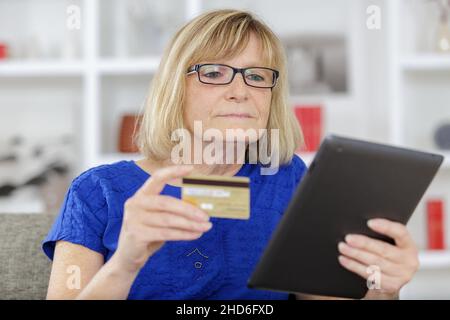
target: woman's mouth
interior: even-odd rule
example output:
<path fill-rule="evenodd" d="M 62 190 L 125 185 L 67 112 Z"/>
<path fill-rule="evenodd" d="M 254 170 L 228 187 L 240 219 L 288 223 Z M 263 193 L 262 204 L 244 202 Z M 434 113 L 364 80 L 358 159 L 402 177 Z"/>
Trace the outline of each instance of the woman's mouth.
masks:
<path fill-rule="evenodd" d="M 250 114 L 246 113 L 228 113 L 230 114 L 226 114 L 218 115 L 218 117 L 227 118 L 231 118 L 244 119 L 253 118 Z"/>

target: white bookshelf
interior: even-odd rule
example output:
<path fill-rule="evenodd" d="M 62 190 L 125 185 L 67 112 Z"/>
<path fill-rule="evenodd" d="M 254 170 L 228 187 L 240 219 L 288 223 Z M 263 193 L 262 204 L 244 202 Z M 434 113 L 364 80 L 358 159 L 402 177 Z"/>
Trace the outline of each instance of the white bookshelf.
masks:
<path fill-rule="evenodd" d="M 84 142 L 86 149 L 83 153 L 85 158 L 83 162 L 83 169 L 98 165 L 116 162 L 122 160 L 136 160 L 142 157 L 137 153 L 121 153 L 116 151 L 109 140 L 118 138 L 110 135 L 112 130 L 107 131 L 102 124 L 102 119 L 109 114 L 109 105 L 105 105 L 103 99 L 105 94 L 109 94 L 105 90 L 112 90 L 108 86 L 108 82 L 116 85 L 117 89 L 121 90 L 120 84 L 115 84 L 125 77 L 125 81 L 136 82 L 132 77 L 142 77 L 141 86 L 143 87 L 139 97 L 133 104 L 124 111 L 139 112 L 143 99 L 147 93 L 149 78 L 157 69 L 160 59 L 160 55 L 142 56 L 128 56 L 111 54 L 98 46 L 105 43 L 101 37 L 105 35 L 101 25 L 102 21 L 100 15 L 99 8 L 106 8 L 105 0 L 84 0 L 83 4 L 85 12 L 89 12 L 90 16 L 85 33 L 86 38 L 85 43 L 85 54 L 89 63 L 88 70 L 85 70 L 85 74 L 89 81 L 90 90 L 86 86 L 84 107 L 86 118 L 85 122 L 86 126 Z M 176 9 L 181 11 L 185 21 L 199 14 L 201 6 L 201 0 L 189 0 L 184 2 L 184 6 L 180 6 Z M 109 17 L 112 21 L 106 21 L 114 30 L 114 24 L 123 24 L 124 15 L 116 11 Z M 122 6 L 126 2 L 118 0 L 113 5 L 117 8 Z M 115 117 L 110 118 L 110 122 L 118 122 L 117 116 L 120 112 Z M 105 147 L 106 140 L 110 146 Z M 122 40 L 127 36 L 122 34 Z M 118 43 L 122 47 L 127 45 Z M 118 111 L 122 106 L 117 106 Z"/>
<path fill-rule="evenodd" d="M 121 57 L 117 58 L 103 57 L 99 57 L 96 53 L 97 59 L 97 67 L 93 69 L 97 71 L 100 83 L 104 76 L 130 76 L 146 74 L 152 74 L 156 69 L 158 65 L 160 56 L 146 57 L 140 57 L 131 59 Z M 212 1 L 196 0 L 184 1 L 184 12 L 186 21 L 196 16 L 206 10 L 210 10 L 216 8 L 225 8 L 230 7 L 255 10 L 258 15 L 260 11 L 266 10 L 266 15 L 261 15 L 265 20 L 269 14 L 269 21 L 271 16 L 267 10 L 267 4 L 260 3 L 256 6 L 250 5 L 251 1 L 228 1 L 216 0 Z M 325 110 L 335 105 L 344 104 L 353 105 L 357 104 L 355 97 L 349 93 L 345 94 L 312 95 L 291 96 L 292 104 L 298 103 L 303 104 L 313 103 L 322 105 Z M 97 150 L 91 150 L 90 154 L 92 154 L 91 161 L 88 160 L 88 166 L 115 162 L 121 160 L 140 159 L 140 154 L 124 154 L 116 152 L 110 149 L 105 152 L 102 151 L 102 143 L 100 143 Z M 341 28 L 332 27 L 327 30 L 319 30 L 320 33 L 331 34 L 345 34 L 348 38 L 349 47 L 348 50 L 355 50 L 349 45 L 355 43 L 355 39 L 354 29 L 349 26 L 345 31 Z M 307 164 L 311 163 L 314 153 L 301 155 Z M 295 3 L 294 1 L 289 1 L 283 0 L 284 11 Z M 353 75 L 348 76 L 350 82 L 355 81 Z M 290 32 L 281 28 L 280 33 Z M 306 4 L 313 3 L 310 1 L 302 1 Z M 348 73 L 355 72 L 351 68 Z M 283 11 L 283 5 L 279 8 Z M 340 22 L 334 22 L 337 26 Z M 276 19 L 274 14 L 272 20 Z"/>
<path fill-rule="evenodd" d="M 125 43 L 115 42 L 116 35 L 114 31 L 127 17 L 127 12 L 119 12 L 118 8 L 125 8 L 126 1 L 120 0 L 76 0 L 72 1 L 58 2 L 59 13 L 48 11 L 47 21 L 58 18 L 59 24 L 51 25 L 52 29 L 58 28 L 65 30 L 66 9 L 69 4 L 80 5 L 82 16 L 81 30 L 77 31 L 81 44 L 78 58 L 69 60 L 58 58 L 39 57 L 31 59 L 11 59 L 0 61 L 0 81 L 8 82 L 12 79 L 17 82 L 30 81 L 48 82 L 52 84 L 63 78 L 72 78 L 81 83 L 81 102 L 76 109 L 77 116 L 73 120 L 77 131 L 73 134 L 78 136 L 76 155 L 80 157 L 76 162 L 75 174 L 96 165 L 127 159 L 138 159 L 141 155 L 115 152 L 114 143 L 104 146 L 106 139 L 117 140 L 117 136 L 111 136 L 111 130 L 105 127 L 104 119 L 108 119 L 118 130 L 118 119 L 121 113 L 128 112 L 138 112 L 152 76 L 158 67 L 160 59 L 160 55 L 118 55 L 113 51 L 118 47 L 126 47 Z M 123 101 L 127 97 L 122 97 L 122 105 L 104 105 L 105 98 L 108 93 L 104 91 L 111 88 L 117 89 L 122 96 L 126 95 L 123 91 L 131 87 L 139 82 L 141 91 L 138 97 L 135 90 L 128 95 L 136 99 L 130 98 L 130 106 L 126 106 Z M 184 5 L 176 5 L 176 9 L 180 11 L 178 15 L 184 16 L 184 22 L 201 12 L 201 0 L 188 0 L 181 3 Z M 19 29 L 18 35 L 22 35 L 19 28 L 15 24 L 14 20 L 0 14 L 1 18 L 11 25 L 10 30 Z M 26 0 L 29 11 L 37 11 L 40 5 Z M 18 4 L 11 7 L 11 13 L 24 13 L 23 7 Z M 24 33 L 32 31 L 27 30 L 28 24 L 22 24 Z M 111 110 L 115 110 L 116 114 L 111 115 Z M 46 5 L 50 5 L 52 1 L 48 0 Z M 121 90 L 121 81 L 125 89 Z M 107 26 L 102 25 L 106 21 Z M 53 90 L 51 86 L 47 90 Z M 0 41 L 2 36 L 0 31 Z"/>
<path fill-rule="evenodd" d="M 159 55 L 154 57 L 146 58 L 136 58 L 132 60 L 128 59 L 102 59 L 98 61 L 98 66 L 99 72 L 103 75 L 122 75 L 145 74 L 151 74 L 155 72 L 159 64 L 160 59 Z"/>
<path fill-rule="evenodd" d="M 420 267 L 422 270 L 439 269 L 450 269 L 450 251 L 440 251 L 436 250 L 434 251 L 421 251 L 419 254 Z"/>
<path fill-rule="evenodd" d="M 22 77 L 45 76 L 49 77 L 68 76 L 82 76 L 83 72 L 83 66 L 82 62 L 76 61 L 51 61 L 47 62 L 33 61 L 28 62 L 6 62 L 0 63 L 0 77 Z"/>
<path fill-rule="evenodd" d="M 98 164 L 105 160 L 110 161 L 123 158 L 137 158 L 136 154 L 129 155 L 117 153 L 112 150 L 103 151 L 101 147 L 103 130 L 101 126 L 102 108 L 101 104 L 102 82 L 105 77 L 113 77 L 150 75 L 154 73 L 160 61 L 160 56 L 132 57 L 126 57 L 104 56 L 100 47 L 102 43 L 101 39 L 100 16 L 105 14 L 99 10 L 99 4 L 106 0 L 80 0 L 84 18 L 82 36 L 83 51 L 80 60 L 54 60 L 6 61 L 0 62 L 0 79 L 15 78 L 33 78 L 37 77 L 50 78 L 69 77 L 80 78 L 83 84 L 82 95 L 83 102 L 80 108 L 81 119 L 84 135 L 79 144 L 86 147 L 81 151 L 83 168 Z M 404 74 L 411 72 L 442 72 L 450 69 L 450 57 L 433 54 L 417 54 L 401 55 L 398 43 L 399 35 L 394 23 L 399 14 L 399 0 L 388 1 L 388 18 L 395 20 L 390 32 L 389 42 L 391 46 L 391 73 L 389 77 L 392 89 L 389 100 L 391 104 L 389 118 L 391 131 L 390 142 L 397 144 L 405 144 L 404 129 L 404 116 L 406 112 L 402 99 L 402 92 Z M 357 96 L 358 88 L 354 88 L 359 82 L 354 75 L 355 71 L 350 68 L 350 94 L 312 95 L 291 96 L 291 102 L 296 103 L 323 103 L 326 112 L 334 106 L 345 106 L 359 103 Z M 186 21 L 200 13 L 206 8 L 203 0 L 188 0 L 181 7 Z M 348 28 L 350 54 L 356 57 L 354 48 L 358 46 L 358 34 L 353 33 L 354 28 Z M 210 1 L 206 9 L 219 6 L 224 1 Z M 445 152 L 446 158 L 444 168 L 450 168 L 450 152 Z M 336 132 L 340 128 L 326 124 L 327 129 Z M 231 1 L 228 6 L 236 6 L 240 1 Z M 324 30 L 328 32 L 337 32 L 334 30 Z M 287 5 L 290 1 L 282 1 Z M 143 91 L 142 96 L 147 93 Z M 356 61 L 355 66 L 360 62 Z"/>
<path fill-rule="evenodd" d="M 405 71 L 450 71 L 450 57 L 440 54 L 419 54 L 417 55 L 406 56 L 401 58 L 400 63 L 401 68 Z"/>
<path fill-rule="evenodd" d="M 424 202 L 427 198 L 438 197 L 444 200 L 445 219 L 444 226 L 446 242 L 448 247 L 450 234 L 449 212 L 450 188 L 450 152 L 445 150 L 438 150 L 431 137 L 435 128 L 441 121 L 450 120 L 450 113 L 445 110 L 449 107 L 444 103 L 450 99 L 450 80 L 450 55 L 434 53 L 431 49 L 426 50 L 418 45 L 419 30 L 428 26 L 414 22 L 417 17 L 419 6 L 434 6 L 431 1 L 427 3 L 423 2 L 407 0 L 390 0 L 386 2 L 388 32 L 389 68 L 389 95 L 390 141 L 395 144 L 426 150 L 444 155 L 445 159 L 440 171 L 425 194 L 423 199 L 417 208 L 410 225 L 413 236 L 418 242 L 421 249 L 419 256 L 420 268 L 414 280 L 403 289 L 403 296 L 407 298 L 426 298 L 432 296 L 438 298 L 449 297 L 450 291 L 439 284 L 450 279 L 450 250 L 425 250 L 426 226 L 426 219 Z M 431 288 L 439 288 L 432 292 Z"/>
<path fill-rule="evenodd" d="M 75 0 L 58 3 L 61 14 L 50 13 L 46 20 L 60 20 L 60 27 L 64 27 L 65 7 L 71 3 L 81 6 L 82 20 L 82 28 L 78 31 L 80 40 L 79 57 L 75 59 L 39 58 L 28 60 L 10 60 L 0 61 L 0 81 L 10 81 L 7 79 L 20 79 L 32 81 L 43 78 L 52 83 L 64 78 L 72 78 L 81 82 L 80 103 L 77 109 L 78 116 L 74 120 L 79 138 L 77 154 L 80 158 L 74 171 L 79 172 L 96 165 L 114 162 L 125 159 L 140 159 L 140 154 L 124 154 L 116 151 L 112 140 L 117 140 L 112 125 L 118 130 L 118 121 L 120 114 L 128 111 L 138 113 L 147 93 L 148 83 L 159 65 L 160 54 L 145 55 L 133 54 L 122 41 L 126 41 L 132 31 L 126 25 L 127 13 L 124 0 Z M 279 12 L 271 12 L 269 3 L 247 1 L 199 0 L 187 0 L 176 4 L 168 2 L 167 7 L 178 11 L 174 15 L 173 24 L 178 26 L 206 10 L 225 7 L 248 9 L 255 11 L 282 35 L 298 32 L 300 27 L 311 33 L 342 35 L 347 37 L 349 55 L 355 57 L 359 56 L 355 52 L 358 48 L 358 38 L 351 24 L 347 24 L 347 18 L 340 18 L 313 1 L 296 1 L 282 0 Z M 349 60 L 349 93 L 341 94 L 291 96 L 292 103 L 308 103 L 321 104 L 326 112 L 337 106 L 345 105 L 344 111 L 350 114 L 359 104 L 354 92 L 359 90 L 358 86 L 361 81 L 356 78 L 354 69 Z M 314 19 L 303 19 L 301 27 L 293 21 L 286 21 L 286 27 L 278 23 L 279 14 L 292 14 L 291 6 L 312 6 L 313 12 L 329 14 L 330 25 L 325 27 Z M 332 5 L 342 14 L 348 12 L 341 5 L 346 4 L 349 8 L 355 5 L 356 1 L 351 1 L 349 6 L 344 0 Z M 335 132 L 339 132 L 340 124 L 334 126 L 332 121 L 324 125 Z M 25 0 L 31 11 L 38 11 L 38 5 L 29 0 Z M 118 97 L 116 102 L 108 98 L 109 91 Z M 129 98 L 129 106 L 124 103 L 126 94 Z M 10 20 L 11 28 L 15 28 L 14 20 Z M 33 25 L 22 25 L 25 30 Z M 311 155 L 307 155 L 306 160 L 311 161 Z M 158 3 L 159 9 L 166 4 Z M 137 83 L 139 90 L 133 89 Z M 53 0 L 47 0 L 49 6 Z"/>
<path fill-rule="evenodd" d="M 90 105 L 86 110 L 87 116 L 92 115 L 97 121 L 91 119 L 85 135 L 87 139 L 95 139 L 96 143 L 85 143 L 89 149 L 84 152 L 85 157 L 84 168 L 125 160 L 135 160 L 142 157 L 137 153 L 118 153 L 108 139 L 115 139 L 117 136 L 110 136 L 112 130 L 106 131 L 102 128 L 101 119 L 109 113 L 109 106 L 103 100 L 108 90 L 121 90 L 120 80 L 125 78 L 124 82 L 131 82 L 131 86 L 140 80 L 134 80 L 133 77 L 141 77 L 141 83 L 142 89 L 140 93 L 133 92 L 140 97 L 126 110 L 137 113 L 147 92 L 147 87 L 150 81 L 148 77 L 152 76 L 158 67 L 160 59 L 160 55 L 133 56 L 111 52 L 119 46 L 120 52 L 126 47 L 125 43 L 108 44 L 103 48 L 99 48 L 99 44 L 103 45 L 105 40 L 100 38 L 103 36 L 110 37 L 110 33 L 106 34 L 102 24 L 104 23 L 113 30 L 119 26 L 124 26 L 126 17 L 119 11 L 124 11 L 125 1 L 114 1 L 113 6 L 117 8 L 106 14 L 106 19 L 100 18 L 99 8 L 107 8 L 105 0 L 84 1 L 85 10 L 91 12 L 93 17 L 87 31 L 92 34 L 90 39 L 86 43 L 87 47 L 91 48 L 87 56 L 91 57 L 90 69 L 92 90 L 90 94 L 86 95 L 86 106 Z M 176 10 L 180 11 L 177 16 L 182 15 L 186 21 L 201 13 L 202 0 L 187 0 L 178 5 Z M 122 33 L 118 35 L 123 40 L 130 35 Z M 113 121 L 117 122 L 117 118 L 111 118 L 107 121 Z M 93 108 L 97 110 L 93 112 L 89 111 Z M 117 106 L 118 111 L 122 106 Z"/>

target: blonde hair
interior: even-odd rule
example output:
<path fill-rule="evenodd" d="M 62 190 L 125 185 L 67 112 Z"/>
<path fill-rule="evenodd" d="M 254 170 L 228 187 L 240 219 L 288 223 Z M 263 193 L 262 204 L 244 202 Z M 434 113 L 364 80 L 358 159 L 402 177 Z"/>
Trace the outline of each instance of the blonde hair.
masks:
<path fill-rule="evenodd" d="M 278 155 L 280 164 L 285 164 L 290 162 L 297 148 L 304 144 L 303 136 L 299 125 L 288 102 L 288 87 L 286 61 L 284 50 L 280 41 L 268 26 L 248 12 L 236 10 L 217 10 L 202 14 L 186 24 L 176 33 L 164 51 L 159 67 L 152 81 L 149 93 L 137 135 L 137 146 L 139 150 L 146 158 L 158 161 L 169 159 L 172 149 L 178 142 L 171 140 L 171 135 L 174 130 L 184 127 L 182 109 L 185 101 L 186 73 L 188 67 L 201 61 L 235 57 L 245 48 L 252 33 L 256 35 L 262 46 L 263 56 L 267 67 L 275 68 L 281 73 L 277 84 L 272 90 L 271 104 L 267 127 L 268 146 L 270 146 L 270 129 L 279 129 L 279 136 Z"/>

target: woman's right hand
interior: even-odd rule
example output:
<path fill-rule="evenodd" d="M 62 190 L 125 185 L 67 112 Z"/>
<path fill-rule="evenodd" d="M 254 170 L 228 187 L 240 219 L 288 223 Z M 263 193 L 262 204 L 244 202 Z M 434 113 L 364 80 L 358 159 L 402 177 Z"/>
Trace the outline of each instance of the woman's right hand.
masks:
<path fill-rule="evenodd" d="M 193 240 L 198 238 L 212 227 L 207 213 L 199 208 L 191 204 L 170 196 L 160 194 L 166 183 L 172 180 L 188 175 L 192 170 L 193 166 L 171 166 L 155 171 L 152 175 L 136 193 L 125 202 L 123 221 L 119 238 L 118 247 L 113 258 L 123 268 L 134 273 L 138 272 L 152 255 L 161 248 L 165 241 L 188 240 Z"/>

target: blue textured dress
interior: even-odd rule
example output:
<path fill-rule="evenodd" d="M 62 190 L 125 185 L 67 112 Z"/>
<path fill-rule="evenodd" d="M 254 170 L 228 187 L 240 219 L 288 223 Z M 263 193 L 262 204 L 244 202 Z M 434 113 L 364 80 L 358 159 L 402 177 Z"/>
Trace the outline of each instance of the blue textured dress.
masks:
<path fill-rule="evenodd" d="M 296 187 L 306 170 L 305 164 L 298 156 L 294 156 L 290 164 L 281 166 L 275 175 L 261 175 L 261 165 L 245 163 L 236 175 L 250 177 L 251 197 L 250 201 L 251 211 L 249 220 L 210 218 L 214 226 L 198 239 L 191 241 L 168 241 L 149 259 L 136 278 L 129 293 L 128 299 L 288 299 L 288 294 L 247 288 L 247 281 L 258 261 L 285 209 Z M 136 192 L 150 176 L 133 161 L 121 161 L 115 163 L 91 168 L 74 179 L 67 193 L 59 214 L 43 243 L 43 251 L 52 260 L 56 241 L 61 240 L 82 245 L 103 255 L 106 261 L 111 258 L 117 247 L 122 222 L 124 202 Z M 166 185 L 161 194 L 181 198 L 181 188 L 170 185 Z"/>

